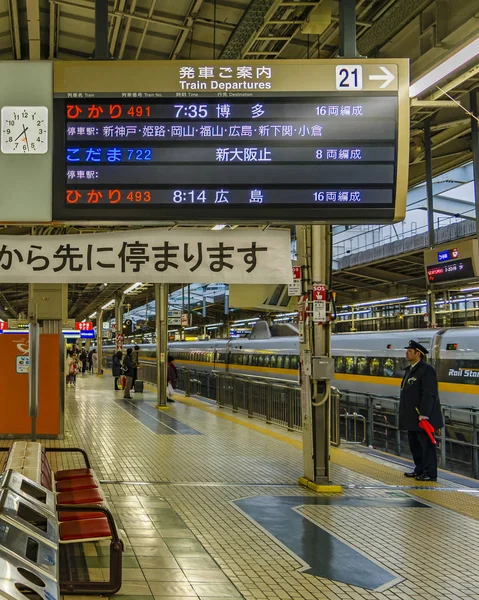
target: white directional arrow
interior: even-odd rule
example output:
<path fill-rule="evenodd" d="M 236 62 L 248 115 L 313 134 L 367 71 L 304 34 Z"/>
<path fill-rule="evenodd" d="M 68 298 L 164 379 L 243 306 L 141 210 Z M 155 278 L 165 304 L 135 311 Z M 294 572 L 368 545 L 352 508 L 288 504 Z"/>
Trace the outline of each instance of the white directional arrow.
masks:
<path fill-rule="evenodd" d="M 384 75 L 369 75 L 369 80 L 384 81 L 380 86 L 381 89 L 388 87 L 395 78 L 395 75 L 384 66 L 379 66 Z"/>

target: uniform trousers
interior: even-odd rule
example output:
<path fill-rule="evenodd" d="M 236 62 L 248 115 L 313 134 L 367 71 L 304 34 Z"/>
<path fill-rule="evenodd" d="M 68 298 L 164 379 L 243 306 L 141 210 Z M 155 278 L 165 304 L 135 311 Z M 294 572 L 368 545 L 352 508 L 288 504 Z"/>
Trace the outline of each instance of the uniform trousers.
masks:
<path fill-rule="evenodd" d="M 437 478 L 437 461 L 436 446 L 431 441 L 429 437 L 425 431 L 421 430 L 422 431 L 408 431 L 408 439 L 410 448 L 414 461 L 416 475 L 427 475 L 432 478 Z"/>

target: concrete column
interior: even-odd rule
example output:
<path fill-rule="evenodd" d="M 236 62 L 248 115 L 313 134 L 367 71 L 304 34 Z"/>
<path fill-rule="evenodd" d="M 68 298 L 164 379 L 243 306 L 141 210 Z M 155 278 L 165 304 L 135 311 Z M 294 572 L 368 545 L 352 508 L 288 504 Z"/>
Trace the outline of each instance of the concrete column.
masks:
<path fill-rule="evenodd" d="M 155 306 L 156 338 L 157 374 L 157 408 L 167 407 L 167 399 L 166 395 L 167 381 L 168 335 L 168 284 L 160 283 L 162 284 L 155 284 Z"/>
<path fill-rule="evenodd" d="M 471 116 L 471 133 L 473 157 L 474 187 L 475 210 L 476 216 L 476 237 L 479 237 L 479 125 L 475 117 L 478 117 L 478 93 L 477 89 L 470 92 L 470 109 L 474 116 Z"/>

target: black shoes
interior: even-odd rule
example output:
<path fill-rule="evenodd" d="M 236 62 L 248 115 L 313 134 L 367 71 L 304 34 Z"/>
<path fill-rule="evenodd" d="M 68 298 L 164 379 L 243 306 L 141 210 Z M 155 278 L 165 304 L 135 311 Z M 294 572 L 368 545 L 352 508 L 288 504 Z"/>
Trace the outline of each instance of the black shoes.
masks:
<path fill-rule="evenodd" d="M 423 474 L 424 475 L 418 475 L 416 478 L 417 481 L 436 482 L 437 480 L 437 478 L 433 478 L 427 475 Z"/>
<path fill-rule="evenodd" d="M 418 477 L 418 476 L 415 471 L 411 471 L 413 472 L 406 472 L 405 471 L 404 476 L 410 478 Z"/>
<path fill-rule="evenodd" d="M 175 401 L 175 400 L 168 398 L 167 397 L 167 402 L 169 402 L 174 403 Z"/>

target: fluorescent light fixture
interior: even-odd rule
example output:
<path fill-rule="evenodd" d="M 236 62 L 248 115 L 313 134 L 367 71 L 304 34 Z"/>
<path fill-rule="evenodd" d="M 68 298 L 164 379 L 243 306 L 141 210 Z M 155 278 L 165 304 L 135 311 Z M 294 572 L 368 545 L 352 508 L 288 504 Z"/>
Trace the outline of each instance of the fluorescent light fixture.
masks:
<path fill-rule="evenodd" d="M 425 303 L 420 303 L 408 305 L 407 305 L 404 307 L 408 309 L 410 308 L 423 307 L 427 307 L 427 302 L 423 302 Z"/>
<path fill-rule="evenodd" d="M 412 98 L 417 96 L 443 79 L 465 64 L 475 58 L 479 53 L 479 38 L 477 38 L 463 48 L 434 68 L 410 86 L 409 95 Z"/>
<path fill-rule="evenodd" d="M 276 318 L 281 317 L 288 317 L 297 316 L 297 311 L 293 312 L 287 313 L 284 313 L 278 314 Z"/>
<path fill-rule="evenodd" d="M 398 302 L 404 301 L 409 299 L 406 297 L 400 297 L 396 298 L 381 300 L 372 301 L 355 304 L 353 308 L 356 307 L 371 306 L 380 304 L 384 304 Z"/>
<path fill-rule="evenodd" d="M 86 319 L 83 319 L 82 322 L 86 322 Z"/>
<path fill-rule="evenodd" d="M 221 230 L 225 228 L 226 226 L 226 224 L 218 224 L 214 226 L 213 225 L 212 230 Z"/>
<path fill-rule="evenodd" d="M 185 331 L 198 329 L 198 326 L 193 326 L 189 327 L 185 327 L 184 329 Z"/>
<path fill-rule="evenodd" d="M 242 324 L 255 322 L 259 320 L 259 316 L 258 318 L 246 319 L 242 319 L 232 322 L 234 324 Z"/>
<path fill-rule="evenodd" d="M 107 309 L 114 305 L 115 303 L 115 299 L 111 299 L 111 300 L 106 303 L 106 304 L 101 307 L 103 311 L 104 310 Z"/>
<path fill-rule="evenodd" d="M 143 285 L 143 283 L 141 282 L 137 282 L 132 285 L 123 292 L 125 294 L 127 294 L 131 292 L 139 287 Z"/>
<path fill-rule="evenodd" d="M 92 318 L 96 317 L 97 313 L 98 312 L 93 312 L 95 313 L 90 314 L 88 318 L 92 319 Z"/>
<path fill-rule="evenodd" d="M 461 288 L 460 291 L 462 292 L 466 292 L 475 291 L 479 290 L 479 286 L 474 286 L 476 287 Z"/>

